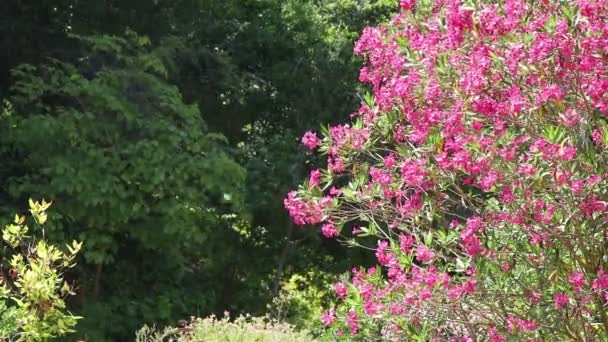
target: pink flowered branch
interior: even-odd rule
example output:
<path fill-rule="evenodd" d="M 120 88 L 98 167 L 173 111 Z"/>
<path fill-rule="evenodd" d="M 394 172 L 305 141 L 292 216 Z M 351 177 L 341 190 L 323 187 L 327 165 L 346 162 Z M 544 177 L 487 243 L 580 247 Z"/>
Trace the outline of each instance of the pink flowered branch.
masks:
<path fill-rule="evenodd" d="M 377 268 L 353 270 L 350 277 L 334 285 L 338 303 L 321 317 L 331 336 L 357 339 L 462 341 L 551 340 L 594 341 L 608 339 L 607 293 L 608 289 L 608 208 L 607 165 L 608 124 L 608 0 L 507 0 L 503 1 L 401 0 L 401 12 L 385 25 L 365 28 L 353 51 L 367 61 L 360 71 L 360 81 L 370 86 L 371 92 L 348 124 L 336 125 L 319 134 L 307 131 L 301 141 L 310 151 L 327 155 L 326 167 L 313 170 L 304 185 L 287 195 L 284 204 L 298 225 L 320 225 L 323 236 L 364 242 L 374 237 Z"/>

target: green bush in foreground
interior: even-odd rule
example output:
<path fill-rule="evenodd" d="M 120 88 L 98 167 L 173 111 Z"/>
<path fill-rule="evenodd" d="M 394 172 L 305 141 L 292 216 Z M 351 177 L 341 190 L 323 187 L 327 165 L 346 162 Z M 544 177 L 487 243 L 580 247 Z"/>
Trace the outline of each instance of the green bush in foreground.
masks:
<path fill-rule="evenodd" d="M 161 332 L 146 326 L 136 333 L 136 342 L 160 342 L 165 341 L 198 342 L 206 341 L 213 342 L 217 341 L 242 342 L 282 342 L 286 341 L 301 342 L 315 341 L 315 340 L 304 331 L 295 331 L 293 326 L 264 317 L 240 316 L 232 321 L 228 315 L 220 319 L 213 316 L 204 319 L 198 318 L 194 318 L 188 323 L 179 328 L 167 328 Z"/>
<path fill-rule="evenodd" d="M 73 294 L 71 288 L 63 278 L 63 271 L 74 266 L 74 260 L 82 244 L 75 241 L 67 247 L 68 253 L 62 251 L 55 246 L 47 244 L 43 239 L 37 241 L 26 235 L 31 231 L 25 223 L 25 217 L 16 215 L 13 223 L 6 226 L 2 231 L 2 240 L 0 240 L 0 341 L 44 341 L 72 332 L 78 318 L 67 311 L 64 297 Z M 41 203 L 30 200 L 29 204 L 36 226 L 33 231 L 40 230 L 44 238 L 42 226 L 47 220 L 46 211 L 51 204 L 44 201 Z"/>

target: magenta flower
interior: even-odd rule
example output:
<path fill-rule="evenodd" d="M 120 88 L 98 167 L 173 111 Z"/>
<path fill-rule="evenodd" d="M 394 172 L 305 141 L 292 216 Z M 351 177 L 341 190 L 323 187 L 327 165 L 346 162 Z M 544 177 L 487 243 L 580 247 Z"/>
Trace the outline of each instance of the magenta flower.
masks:
<path fill-rule="evenodd" d="M 536 290 L 531 290 L 527 295 L 528 300 L 533 304 L 537 304 L 541 298 L 542 297 L 541 293 Z"/>
<path fill-rule="evenodd" d="M 322 324 L 327 326 L 332 324 L 336 321 L 335 310 L 333 307 L 332 308 L 322 314 L 321 320 Z"/>
<path fill-rule="evenodd" d="M 593 131 L 591 136 L 594 143 L 598 145 L 601 144 L 603 139 L 602 134 L 598 129 L 593 130 Z"/>
<path fill-rule="evenodd" d="M 311 171 L 309 179 L 309 186 L 311 187 L 315 187 L 319 185 L 321 174 L 320 170 L 316 169 L 312 171 Z"/>
<path fill-rule="evenodd" d="M 416 0 L 400 0 L 400 7 L 404 10 L 410 10 L 415 6 L 416 2 Z"/>
<path fill-rule="evenodd" d="M 564 126 L 569 127 L 573 127 L 577 125 L 581 119 L 580 115 L 576 110 L 572 108 L 568 108 L 564 113 L 560 114 L 559 119 Z"/>
<path fill-rule="evenodd" d="M 567 294 L 563 293 L 558 293 L 554 295 L 553 300 L 556 308 L 559 309 L 560 309 L 567 305 L 569 301 L 569 297 Z"/>
<path fill-rule="evenodd" d="M 602 269 L 600 269 L 597 274 L 598 276 L 594 281 L 593 279 L 592 285 L 593 289 L 599 291 L 604 290 L 608 290 L 608 273 L 607 273 Z"/>
<path fill-rule="evenodd" d="M 367 315 L 371 315 L 372 316 L 378 314 L 381 310 L 385 309 L 381 303 L 377 303 L 370 300 L 369 300 L 364 303 L 364 310 Z"/>
<path fill-rule="evenodd" d="M 483 253 L 483 248 L 481 244 L 481 242 L 477 236 L 473 234 L 472 234 L 462 238 L 462 241 L 464 252 L 471 256 L 476 257 Z"/>
<path fill-rule="evenodd" d="M 325 237 L 329 238 L 334 237 L 338 235 L 338 233 L 335 226 L 332 222 L 328 222 L 322 226 L 322 233 Z"/>
<path fill-rule="evenodd" d="M 299 225 L 310 224 L 315 224 L 321 222 L 323 215 L 321 206 L 313 201 L 309 201 L 299 198 L 296 192 L 292 190 L 284 200 L 284 204 L 285 208 L 289 211 L 291 217 L 295 223 Z"/>
<path fill-rule="evenodd" d="M 399 236 L 400 246 L 401 251 L 406 254 L 410 253 L 415 241 L 415 237 L 411 235 L 404 235 L 402 232 Z"/>
<path fill-rule="evenodd" d="M 348 292 L 348 286 L 343 282 L 339 282 L 335 284 L 334 289 L 334 290 L 336 294 L 339 298 L 345 298 Z"/>
<path fill-rule="evenodd" d="M 357 335 L 359 331 L 359 322 L 357 314 L 354 310 L 351 309 L 347 314 L 347 318 L 346 325 L 350 330 L 351 331 L 351 335 Z"/>
<path fill-rule="evenodd" d="M 422 244 L 421 244 L 417 246 L 416 251 L 416 259 L 420 262 L 424 262 L 422 263 L 428 262 L 434 259 L 435 257 L 435 253 L 424 245 Z"/>
<path fill-rule="evenodd" d="M 388 242 L 386 241 L 378 241 L 378 245 L 376 249 L 376 253 L 375 254 L 378 261 L 381 265 L 385 266 L 389 265 L 391 258 L 391 253 L 387 252 L 388 246 Z"/>
<path fill-rule="evenodd" d="M 420 300 L 423 301 L 425 301 L 431 298 L 432 296 L 432 291 L 431 291 L 428 289 L 424 289 L 418 292 Z"/>
<path fill-rule="evenodd" d="M 391 174 L 387 171 L 382 169 L 376 168 L 372 168 L 370 171 L 370 175 L 373 181 L 381 185 L 385 186 L 390 184 L 392 180 Z"/>
<path fill-rule="evenodd" d="M 527 320 L 519 319 L 517 323 L 518 326 L 522 329 L 529 331 L 533 331 L 537 329 L 538 327 L 538 323 L 530 320 Z"/>
<path fill-rule="evenodd" d="M 492 327 L 488 329 L 488 338 L 490 342 L 504 342 L 506 341 L 504 337 L 499 334 L 498 333 L 495 327 Z"/>
<path fill-rule="evenodd" d="M 319 146 L 320 142 L 316 134 L 310 131 L 307 131 L 304 135 L 301 140 L 302 144 L 306 146 L 308 149 L 312 150 Z"/>
<path fill-rule="evenodd" d="M 568 276 L 568 280 L 570 283 L 574 292 L 579 293 L 581 288 L 585 285 L 585 278 L 583 273 L 579 271 L 577 271 L 572 273 Z"/>

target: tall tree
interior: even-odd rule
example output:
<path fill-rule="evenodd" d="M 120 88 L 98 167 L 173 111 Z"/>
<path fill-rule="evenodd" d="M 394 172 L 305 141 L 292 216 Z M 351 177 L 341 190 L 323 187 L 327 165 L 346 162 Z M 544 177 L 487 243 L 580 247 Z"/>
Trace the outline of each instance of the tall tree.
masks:
<path fill-rule="evenodd" d="M 143 319 L 151 322 L 230 309 L 237 311 L 263 311 L 285 276 L 324 262 L 325 254 L 336 254 L 335 243 L 321 239 L 314 231 L 291 228 L 281 202 L 284 194 L 309 172 L 295 142 L 318 122 L 336 122 L 336 114 L 357 109 L 357 60 L 352 54 L 352 42 L 363 26 L 383 20 L 393 8 L 393 0 L 179 0 L 93 1 L 63 0 L 8 0 L 0 17 L 0 48 L 6 63 L 0 64 L 0 95 L 9 97 L 17 113 L 3 121 L 0 152 L 15 162 L 1 165 L 3 211 L 11 211 L 26 197 L 36 193 L 56 199 L 59 214 L 52 234 L 57 240 L 74 236 L 84 239 L 86 263 L 75 274 L 83 279 L 80 299 L 86 318 L 81 329 L 96 339 L 125 337 Z M 120 38 L 127 31 L 141 34 Z M 153 296 L 137 294 L 151 289 Z M 295 253 L 307 257 L 294 259 Z"/>
<path fill-rule="evenodd" d="M 49 230 L 51 237 L 60 240 L 75 238 L 86 241 L 80 293 L 87 317 L 98 319 L 102 312 L 92 314 L 89 310 L 123 311 L 122 320 L 108 320 L 108 331 L 135 329 L 141 317 L 164 319 L 187 314 L 182 308 L 194 309 L 193 300 L 199 300 L 199 310 L 208 310 L 214 299 L 213 287 L 221 288 L 216 279 L 206 279 L 205 269 L 215 267 L 211 236 L 220 237 L 228 246 L 233 242 L 227 236 L 238 234 L 232 230 L 229 215 L 239 212 L 242 201 L 241 191 L 245 172 L 230 156 L 223 135 L 208 133 L 197 106 L 185 104 L 177 88 L 166 82 L 164 64 L 148 46 L 148 39 L 131 34 L 126 39 L 107 36 L 96 36 L 82 39 L 86 52 L 78 65 L 56 61 L 35 66 L 23 65 L 14 70 L 15 81 L 10 99 L 15 114 L 4 119 L 2 127 L 2 152 L 16 162 L 5 166 L 2 182 L 10 198 L 17 199 L 34 195 L 50 198 L 56 203 L 58 218 Z M 183 285 L 198 294 L 189 298 L 178 289 Z M 86 331 L 94 331 L 91 325 Z"/>

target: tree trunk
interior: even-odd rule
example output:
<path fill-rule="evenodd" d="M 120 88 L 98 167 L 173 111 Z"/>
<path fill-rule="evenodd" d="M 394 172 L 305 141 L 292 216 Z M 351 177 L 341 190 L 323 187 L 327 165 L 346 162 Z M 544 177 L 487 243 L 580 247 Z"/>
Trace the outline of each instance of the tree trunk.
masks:
<path fill-rule="evenodd" d="M 272 296 L 275 297 L 279 294 L 280 286 L 282 276 L 289 252 L 290 248 L 291 250 L 292 243 L 291 239 L 293 234 L 294 224 L 292 221 L 289 221 L 286 239 L 277 264 L 277 271 L 275 279 L 272 290 Z"/>

